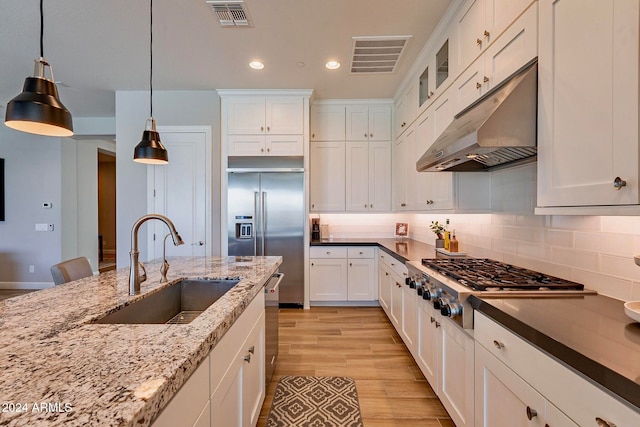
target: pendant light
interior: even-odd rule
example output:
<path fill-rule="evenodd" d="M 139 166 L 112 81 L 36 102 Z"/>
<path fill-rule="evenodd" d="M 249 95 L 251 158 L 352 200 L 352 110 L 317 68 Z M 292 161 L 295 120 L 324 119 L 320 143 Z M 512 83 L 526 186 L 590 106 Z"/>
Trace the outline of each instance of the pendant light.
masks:
<path fill-rule="evenodd" d="M 44 29 L 43 6 L 43 0 L 40 0 L 40 58 L 35 60 L 34 75 L 25 79 L 23 91 L 9 102 L 6 108 L 5 125 L 13 129 L 24 132 L 48 136 L 67 137 L 73 135 L 72 116 L 59 99 L 58 93 L 51 67 L 44 57 L 43 50 L 43 35 Z M 45 71 L 48 67 L 50 78 L 45 77 Z"/>
<path fill-rule="evenodd" d="M 152 164 L 168 164 L 168 153 L 166 149 L 162 144 L 160 140 L 160 136 L 156 129 L 156 123 L 153 117 L 153 103 L 152 99 L 153 93 L 152 79 L 153 73 L 153 51 L 152 47 L 153 35 L 153 0 L 150 0 L 150 76 L 149 80 L 150 92 L 150 116 L 146 121 L 141 142 L 134 148 L 134 161 L 139 163 Z"/>

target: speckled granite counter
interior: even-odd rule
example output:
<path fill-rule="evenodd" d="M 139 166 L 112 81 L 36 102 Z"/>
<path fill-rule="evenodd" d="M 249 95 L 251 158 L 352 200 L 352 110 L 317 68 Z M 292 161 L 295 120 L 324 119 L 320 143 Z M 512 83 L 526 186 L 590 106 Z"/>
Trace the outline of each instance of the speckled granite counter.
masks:
<path fill-rule="evenodd" d="M 411 261 L 419 261 L 424 258 L 433 258 L 436 256 L 435 247 L 412 239 L 397 240 L 393 238 L 351 238 L 349 239 L 340 239 L 317 241 L 312 241 L 310 246 L 378 246 L 383 250 L 402 262 Z"/>
<path fill-rule="evenodd" d="M 627 317 L 623 310 L 623 302 L 600 295 L 594 295 L 575 298 L 483 298 L 471 297 L 472 306 L 519 336 L 573 368 L 611 392 L 632 404 L 640 411 L 640 324 Z"/>
<path fill-rule="evenodd" d="M 114 325 L 89 323 L 120 307 L 168 285 L 160 284 L 159 263 L 146 263 L 149 280 L 141 284 L 141 295 L 130 297 L 128 293 L 128 267 L 0 302 L 0 426 L 147 426 L 168 402 L 262 288 L 281 263 L 281 257 L 201 258 L 170 258 L 169 285 L 182 277 L 243 278 L 238 284 L 188 325 Z M 41 403 L 48 404 L 47 410 L 38 411 Z"/>

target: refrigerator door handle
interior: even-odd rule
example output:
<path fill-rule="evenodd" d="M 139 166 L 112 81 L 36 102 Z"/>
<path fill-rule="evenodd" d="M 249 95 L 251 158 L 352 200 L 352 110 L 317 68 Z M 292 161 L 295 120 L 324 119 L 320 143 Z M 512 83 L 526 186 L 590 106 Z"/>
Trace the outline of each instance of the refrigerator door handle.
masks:
<path fill-rule="evenodd" d="M 254 225 L 253 230 L 254 256 L 258 256 L 257 249 L 257 234 L 256 230 L 257 222 L 258 197 L 258 193 L 256 190 L 254 193 L 254 208 L 253 217 Z"/>
<path fill-rule="evenodd" d="M 261 244 L 262 248 L 261 247 L 262 253 L 260 255 L 265 256 L 265 241 L 266 211 L 266 196 L 267 192 L 263 191 L 261 193 L 261 228 L 262 240 Z"/>

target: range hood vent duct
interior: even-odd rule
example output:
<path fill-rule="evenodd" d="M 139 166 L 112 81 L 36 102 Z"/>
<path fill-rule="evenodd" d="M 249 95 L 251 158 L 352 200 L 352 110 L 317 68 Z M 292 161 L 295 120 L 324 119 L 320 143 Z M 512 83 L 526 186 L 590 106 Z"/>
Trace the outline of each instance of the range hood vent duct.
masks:
<path fill-rule="evenodd" d="M 510 166 L 536 160 L 537 153 L 537 59 L 534 59 L 470 106 L 455 116 L 453 121 L 416 163 L 416 169 L 421 172 L 428 171 L 485 171 L 493 168 Z"/>
<path fill-rule="evenodd" d="M 219 21 L 221 26 L 226 28 L 241 27 L 248 27 L 252 26 L 248 11 L 247 10 L 243 0 L 207 0 L 206 2 L 212 9 Z"/>

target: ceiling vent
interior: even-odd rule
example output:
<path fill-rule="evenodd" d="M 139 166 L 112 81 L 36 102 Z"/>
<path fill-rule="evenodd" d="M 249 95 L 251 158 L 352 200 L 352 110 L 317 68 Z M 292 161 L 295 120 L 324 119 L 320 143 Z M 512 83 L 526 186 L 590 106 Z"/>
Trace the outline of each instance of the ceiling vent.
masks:
<path fill-rule="evenodd" d="M 393 73 L 408 43 L 412 36 L 387 36 L 383 37 L 353 37 L 351 65 L 350 68 L 351 73 L 363 74 L 364 73 Z"/>
<path fill-rule="evenodd" d="M 207 0 L 206 2 L 212 9 L 218 19 L 222 27 L 248 27 L 252 26 L 249 14 L 243 0 Z"/>

